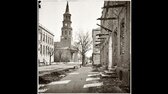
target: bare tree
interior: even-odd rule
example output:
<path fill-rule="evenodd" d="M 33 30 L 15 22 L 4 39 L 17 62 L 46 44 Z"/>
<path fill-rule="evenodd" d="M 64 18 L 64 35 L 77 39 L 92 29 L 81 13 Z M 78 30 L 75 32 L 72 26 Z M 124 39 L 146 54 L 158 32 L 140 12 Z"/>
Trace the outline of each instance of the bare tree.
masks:
<path fill-rule="evenodd" d="M 89 33 L 88 32 L 83 34 L 82 33 L 78 34 L 77 38 L 78 36 L 78 41 L 74 43 L 76 44 L 74 44 L 76 48 L 77 48 L 80 53 L 82 57 L 82 65 L 84 66 L 85 65 L 85 61 L 86 53 L 87 52 L 92 49 L 91 48 L 92 41 L 89 36 Z"/>
<path fill-rule="evenodd" d="M 90 62 L 93 62 L 93 55 L 89 57 Z"/>
<path fill-rule="evenodd" d="M 59 50 L 58 52 L 59 62 L 61 62 L 63 52 L 61 51 L 63 50 Z"/>
<path fill-rule="evenodd" d="M 58 48 L 53 49 L 55 50 L 54 55 L 54 61 L 57 62 L 61 62 L 62 60 L 62 56 L 63 52 L 62 49 Z"/>

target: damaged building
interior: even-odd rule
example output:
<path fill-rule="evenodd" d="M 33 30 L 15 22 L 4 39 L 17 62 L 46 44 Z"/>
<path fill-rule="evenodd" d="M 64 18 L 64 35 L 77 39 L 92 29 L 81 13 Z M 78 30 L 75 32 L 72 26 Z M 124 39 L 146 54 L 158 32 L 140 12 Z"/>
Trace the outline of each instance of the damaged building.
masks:
<path fill-rule="evenodd" d="M 102 12 L 102 16 L 99 18 L 97 19 L 101 21 L 101 22 L 100 26 L 98 23 L 97 25 L 101 27 L 101 33 L 100 33 L 96 35 L 100 37 L 100 42 L 97 43 L 100 45 L 100 62 L 104 69 L 109 71 L 115 68 L 116 74 L 117 72 L 117 76 L 122 82 L 122 83 L 128 86 L 130 85 L 130 66 L 131 58 L 130 41 L 131 35 L 130 37 L 131 31 L 131 27 L 130 29 L 131 24 L 130 6 L 130 1 L 104 1 L 103 11 Z"/>

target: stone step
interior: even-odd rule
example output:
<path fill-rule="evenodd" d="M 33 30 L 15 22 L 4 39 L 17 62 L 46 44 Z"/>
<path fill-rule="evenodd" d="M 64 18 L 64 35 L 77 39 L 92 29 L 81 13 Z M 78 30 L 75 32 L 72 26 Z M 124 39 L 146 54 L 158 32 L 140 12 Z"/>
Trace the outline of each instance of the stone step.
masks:
<path fill-rule="evenodd" d="M 110 74 L 100 73 L 101 77 L 104 78 L 117 78 L 117 75 Z"/>
<path fill-rule="evenodd" d="M 107 74 L 101 73 L 100 73 L 101 77 L 110 77 L 112 76 Z"/>
<path fill-rule="evenodd" d="M 105 70 L 104 73 L 109 74 L 115 74 L 117 72 L 113 71 L 109 71 Z"/>

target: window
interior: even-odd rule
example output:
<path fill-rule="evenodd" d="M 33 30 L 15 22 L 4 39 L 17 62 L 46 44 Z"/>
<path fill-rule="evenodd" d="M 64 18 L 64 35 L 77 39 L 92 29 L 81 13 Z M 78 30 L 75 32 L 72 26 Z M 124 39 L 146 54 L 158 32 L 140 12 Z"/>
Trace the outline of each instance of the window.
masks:
<path fill-rule="evenodd" d="M 42 54 L 42 45 L 40 45 L 40 54 Z"/>
<path fill-rule="evenodd" d="M 47 41 L 48 45 L 50 41 L 50 37 L 48 37 L 48 43 Z"/>
<path fill-rule="evenodd" d="M 50 55 L 50 51 L 48 46 L 48 55 Z"/>
<path fill-rule="evenodd" d="M 69 31 L 69 35 L 71 35 L 71 31 Z"/>
<path fill-rule="evenodd" d="M 50 45 L 52 41 L 50 37 Z"/>
<path fill-rule="evenodd" d="M 50 47 L 48 47 L 48 52 L 49 50 L 48 54 L 50 55 Z"/>
<path fill-rule="evenodd" d="M 48 50 L 47 46 L 46 45 L 46 55 L 48 55 L 47 51 L 48 53 L 47 49 Z"/>
<path fill-rule="evenodd" d="M 48 37 L 48 45 L 50 41 L 50 37 Z"/>
<path fill-rule="evenodd" d="M 51 38 L 49 38 L 49 44 L 51 44 Z"/>
<path fill-rule="evenodd" d="M 39 31 L 38 38 L 39 41 L 41 37 L 41 31 Z"/>
<path fill-rule="evenodd" d="M 65 31 L 65 35 L 67 35 L 67 31 Z"/>
<path fill-rule="evenodd" d="M 50 37 L 50 45 L 52 41 Z"/>
<path fill-rule="evenodd" d="M 49 44 L 50 38 L 48 37 L 47 43 Z"/>
<path fill-rule="evenodd" d="M 49 45 L 51 41 L 49 37 Z"/>
<path fill-rule="evenodd" d="M 68 19 L 68 16 L 66 16 L 66 19 Z"/>
<path fill-rule="evenodd" d="M 43 41 L 45 41 L 45 34 L 43 34 Z"/>
<path fill-rule="evenodd" d="M 46 35 L 46 44 L 47 42 L 47 33 Z"/>
<path fill-rule="evenodd" d="M 40 32 L 40 41 L 42 41 L 42 32 Z"/>
<path fill-rule="evenodd" d="M 46 37 L 46 44 L 48 40 L 47 34 Z"/>
<path fill-rule="evenodd" d="M 45 53 L 45 46 L 43 44 L 43 56 Z"/>
<path fill-rule="evenodd" d="M 50 45 L 51 43 L 51 37 L 50 39 Z"/>

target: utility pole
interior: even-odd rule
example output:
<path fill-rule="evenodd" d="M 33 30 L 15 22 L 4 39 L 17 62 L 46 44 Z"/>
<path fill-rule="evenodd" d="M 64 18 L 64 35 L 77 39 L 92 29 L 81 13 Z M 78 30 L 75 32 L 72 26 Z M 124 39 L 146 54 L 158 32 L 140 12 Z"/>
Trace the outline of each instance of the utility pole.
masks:
<path fill-rule="evenodd" d="M 41 7 L 41 3 L 40 5 L 41 1 L 39 0 L 37 4 L 38 4 L 37 11 L 37 18 L 38 16 L 37 20 L 38 18 L 37 23 L 37 35 L 39 32 L 39 10 Z M 40 43 L 38 39 L 40 39 L 38 37 L 40 36 L 37 36 L 38 45 L 38 50 L 39 48 L 38 52 L 39 52 L 40 48 L 39 47 L 40 47 L 41 41 Z M 40 64 L 40 61 L 38 61 L 38 64 Z M 39 54 L 40 53 L 38 53 L 38 54 Z"/>

